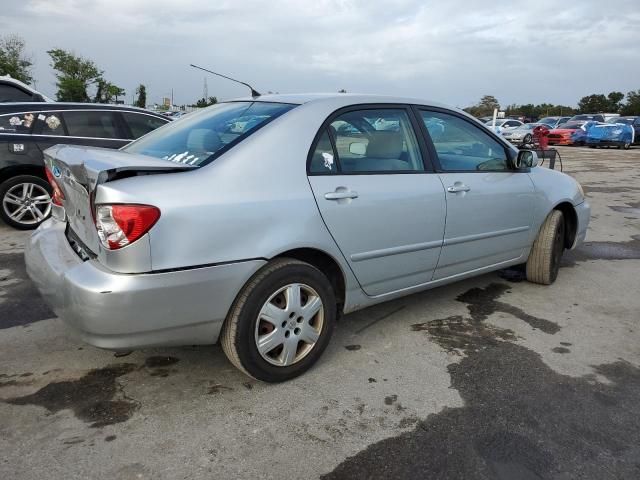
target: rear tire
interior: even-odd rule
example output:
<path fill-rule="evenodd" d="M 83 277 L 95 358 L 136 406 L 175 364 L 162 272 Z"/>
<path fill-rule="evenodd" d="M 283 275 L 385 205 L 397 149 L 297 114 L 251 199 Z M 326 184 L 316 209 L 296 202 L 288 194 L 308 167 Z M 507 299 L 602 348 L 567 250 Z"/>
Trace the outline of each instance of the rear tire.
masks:
<path fill-rule="evenodd" d="M 629 150 L 631 148 L 631 144 L 630 142 L 626 142 L 625 144 L 624 142 L 623 149 L 625 150 Z"/>
<path fill-rule="evenodd" d="M 255 274 L 241 290 L 230 310 L 220 335 L 222 348 L 231 363 L 250 377 L 267 382 L 282 382 L 303 374 L 319 359 L 329 342 L 335 325 L 337 310 L 335 296 L 331 283 L 321 271 L 311 265 L 294 259 L 279 258 L 270 262 Z M 319 302 L 320 306 L 316 313 L 305 309 Z M 269 335 L 278 338 L 265 347 L 258 344 L 266 345 Z M 300 300 L 294 300 L 296 287 Z"/>
<path fill-rule="evenodd" d="M 558 210 L 553 210 L 546 219 L 542 226 L 534 243 L 526 264 L 526 276 L 528 281 L 535 283 L 546 285 L 550 285 L 556 280 L 564 247 L 565 222 L 562 212 Z"/>
<path fill-rule="evenodd" d="M 8 225 L 16 229 L 25 230 L 35 229 L 51 214 L 51 185 L 41 178 L 33 175 L 19 175 L 9 178 L 0 185 L 0 218 Z"/>

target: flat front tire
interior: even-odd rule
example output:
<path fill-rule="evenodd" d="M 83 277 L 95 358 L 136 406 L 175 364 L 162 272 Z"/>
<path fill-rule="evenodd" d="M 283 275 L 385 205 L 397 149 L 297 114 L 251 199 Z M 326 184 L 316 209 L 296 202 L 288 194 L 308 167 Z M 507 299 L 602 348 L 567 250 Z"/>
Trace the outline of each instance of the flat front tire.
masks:
<path fill-rule="evenodd" d="M 526 272 L 527 280 L 534 283 L 549 285 L 553 283 L 557 277 L 564 248 L 565 236 L 565 224 L 564 217 L 561 211 L 557 210 L 553 210 L 548 216 L 542 226 L 534 243 L 526 264 Z"/>
<path fill-rule="evenodd" d="M 312 265 L 294 259 L 279 258 L 270 262 L 255 274 L 242 289 L 231 308 L 221 332 L 221 345 L 231 363 L 250 377 L 267 382 L 282 382 L 301 375 L 314 365 L 329 343 L 336 320 L 336 301 L 332 285 L 323 273 Z"/>

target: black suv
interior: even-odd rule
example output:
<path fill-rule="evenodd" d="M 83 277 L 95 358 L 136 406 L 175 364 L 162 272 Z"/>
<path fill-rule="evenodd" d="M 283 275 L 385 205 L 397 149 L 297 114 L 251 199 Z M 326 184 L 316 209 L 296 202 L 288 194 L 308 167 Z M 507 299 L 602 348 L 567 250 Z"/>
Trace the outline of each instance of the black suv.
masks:
<path fill-rule="evenodd" d="M 56 144 L 70 144 L 114 148 L 119 148 L 147 133 L 169 122 L 168 118 L 139 108 L 100 104 L 72 103 L 0 103 L 0 216 L 7 224 L 19 229 L 34 229 L 50 214 L 51 191 L 43 166 L 43 151 Z"/>
<path fill-rule="evenodd" d="M 3 76 L 0 76 L 0 103 L 9 102 L 48 102 L 52 101 L 47 97 L 26 84 L 7 75 Z"/>

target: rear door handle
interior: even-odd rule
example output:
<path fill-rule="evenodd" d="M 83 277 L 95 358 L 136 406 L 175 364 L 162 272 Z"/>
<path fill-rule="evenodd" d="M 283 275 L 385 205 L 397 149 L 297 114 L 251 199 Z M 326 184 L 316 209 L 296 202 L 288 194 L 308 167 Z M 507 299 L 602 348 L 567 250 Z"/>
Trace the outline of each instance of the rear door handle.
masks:
<path fill-rule="evenodd" d="M 358 197 L 358 193 L 354 191 L 336 191 L 332 192 L 325 193 L 324 198 L 328 200 L 354 199 Z"/>
<path fill-rule="evenodd" d="M 470 191 L 470 187 L 466 185 L 462 184 L 454 184 L 454 185 L 447 187 L 447 192 L 451 193 L 466 192 Z"/>

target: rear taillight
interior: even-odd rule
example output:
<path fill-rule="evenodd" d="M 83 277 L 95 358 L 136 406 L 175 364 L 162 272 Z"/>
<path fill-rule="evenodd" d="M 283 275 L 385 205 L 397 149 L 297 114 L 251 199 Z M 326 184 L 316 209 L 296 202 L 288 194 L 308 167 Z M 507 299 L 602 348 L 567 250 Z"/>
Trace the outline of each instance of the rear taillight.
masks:
<path fill-rule="evenodd" d="M 134 242 L 148 232 L 160 217 L 160 210 L 154 206 L 129 204 L 127 205 L 117 204 L 115 205 L 98 205 L 96 208 L 96 216 L 95 221 L 98 235 L 104 247 L 110 250 L 115 250 L 121 248 Z"/>
<path fill-rule="evenodd" d="M 53 191 L 52 198 L 52 203 L 58 206 L 62 206 L 62 202 L 65 198 L 63 193 L 56 181 L 54 176 L 47 167 L 45 168 L 45 172 L 48 180 L 51 186 Z"/>

